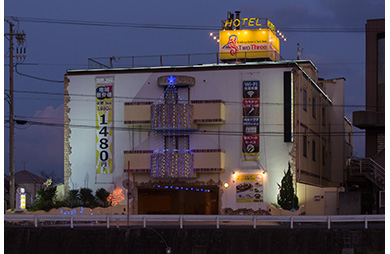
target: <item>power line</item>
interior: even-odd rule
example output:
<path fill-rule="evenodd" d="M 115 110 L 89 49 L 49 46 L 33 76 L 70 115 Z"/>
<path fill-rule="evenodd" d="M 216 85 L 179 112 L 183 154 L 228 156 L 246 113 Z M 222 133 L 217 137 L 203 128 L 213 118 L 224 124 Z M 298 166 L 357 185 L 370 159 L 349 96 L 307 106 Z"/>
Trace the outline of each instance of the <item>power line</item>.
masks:
<path fill-rule="evenodd" d="M 34 79 L 47 82 L 58 83 L 63 83 L 63 81 L 52 80 L 44 78 L 34 76 L 26 74 L 20 73 L 17 68 L 17 63 L 15 66 L 15 72 L 20 75 L 23 76 Z"/>
<path fill-rule="evenodd" d="M 107 27 L 130 28 L 162 29 L 187 30 L 195 30 L 206 31 L 215 30 L 219 30 L 222 28 L 219 26 L 210 26 L 188 25 L 184 25 L 156 24 L 136 23 L 120 22 L 95 21 L 79 20 L 55 19 L 38 18 L 31 17 L 10 17 L 16 20 L 23 22 L 52 24 L 73 25 L 90 26 Z M 363 33 L 367 31 L 364 27 L 330 27 L 304 28 L 282 27 L 278 27 L 282 30 L 289 32 L 319 33 Z"/>
<path fill-rule="evenodd" d="M 62 123 L 48 122 L 30 121 L 30 120 L 25 122 L 31 125 L 54 127 L 66 128 L 65 127 L 73 128 L 96 129 L 96 125 L 80 124 L 68 124 Z M 195 135 L 211 135 L 234 136 L 239 136 L 243 135 L 243 131 L 219 131 L 201 130 L 192 132 L 188 131 L 180 131 L 180 133 L 189 133 Z M 325 137 L 332 136 L 345 136 L 348 132 L 319 132 L 313 133 L 309 131 L 307 132 L 294 132 L 294 136 L 321 136 Z M 141 127 L 113 126 L 112 129 L 116 131 L 124 131 L 135 130 L 141 132 L 154 132 L 154 130 L 149 128 Z M 260 136 L 284 136 L 284 132 L 276 131 L 270 131 L 266 132 L 260 132 Z M 363 131 L 353 131 L 352 134 L 354 136 L 362 136 L 366 133 Z M 173 131 L 168 131 L 165 133 L 176 133 Z"/>
<path fill-rule="evenodd" d="M 121 96 L 113 96 L 114 99 L 132 100 L 135 99 L 138 101 L 142 100 L 155 102 L 153 101 L 158 101 L 162 98 L 141 97 Z M 64 93 L 54 92 L 32 91 L 24 91 L 20 90 L 18 91 L 14 90 L 15 93 L 35 94 L 44 95 L 65 96 L 65 94 Z M 332 107 L 351 107 L 355 108 L 360 107 L 364 107 L 367 105 L 359 104 L 345 104 L 339 105 L 335 104 L 329 105 L 316 104 L 317 107 L 323 107 L 321 106 Z M 95 98 L 95 95 L 89 94 L 70 94 L 66 96 L 68 97 L 80 97 Z M 284 106 L 284 104 L 283 103 L 273 102 L 262 102 L 260 98 L 260 105 L 267 105 Z M 241 105 L 243 101 L 224 101 L 225 104 L 236 104 Z M 295 106 L 302 106 L 305 104 L 297 103 L 292 104 Z M 178 102 L 182 101 L 184 102 L 189 101 L 186 99 L 178 100 Z M 307 103 L 307 107 L 311 107 L 312 105 L 313 104 Z M 4 89 L 4 91 L 9 91 L 8 89 Z M 88 101 L 89 100 L 84 100 L 84 101 Z M 73 100 L 72 98 L 70 99 Z"/>

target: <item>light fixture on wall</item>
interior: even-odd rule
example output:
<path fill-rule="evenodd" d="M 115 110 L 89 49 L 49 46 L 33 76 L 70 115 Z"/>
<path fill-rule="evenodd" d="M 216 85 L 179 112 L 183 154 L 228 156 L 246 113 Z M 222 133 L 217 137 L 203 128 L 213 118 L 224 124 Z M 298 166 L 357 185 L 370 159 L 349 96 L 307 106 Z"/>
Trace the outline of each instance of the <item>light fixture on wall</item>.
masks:
<path fill-rule="evenodd" d="M 229 183 L 225 182 L 224 185 L 225 188 L 228 188 L 229 187 Z"/>

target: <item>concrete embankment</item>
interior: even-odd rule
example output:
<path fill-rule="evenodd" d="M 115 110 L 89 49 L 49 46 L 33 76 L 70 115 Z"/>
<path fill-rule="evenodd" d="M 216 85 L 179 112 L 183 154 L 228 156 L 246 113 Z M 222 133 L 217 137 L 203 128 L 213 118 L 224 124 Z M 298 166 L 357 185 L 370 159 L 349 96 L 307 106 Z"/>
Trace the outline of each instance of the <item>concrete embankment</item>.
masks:
<path fill-rule="evenodd" d="M 210 229 L 183 228 L 185 229 L 167 228 L 152 229 L 148 228 L 103 228 L 81 227 L 77 228 L 51 227 L 36 228 L 32 227 L 5 227 L 4 234 L 5 253 L 54 253 L 58 254 L 63 253 L 77 254 L 84 253 L 135 253 L 139 254 L 148 253 L 166 253 L 167 245 L 172 249 L 172 254 L 195 254 L 218 253 L 224 254 L 241 253 L 249 254 L 254 253 L 270 253 L 274 254 L 281 253 L 298 254 L 342 253 L 342 249 L 348 244 L 355 249 L 355 253 L 384 253 L 385 245 L 385 229 L 262 229 L 236 229 L 232 228 Z"/>

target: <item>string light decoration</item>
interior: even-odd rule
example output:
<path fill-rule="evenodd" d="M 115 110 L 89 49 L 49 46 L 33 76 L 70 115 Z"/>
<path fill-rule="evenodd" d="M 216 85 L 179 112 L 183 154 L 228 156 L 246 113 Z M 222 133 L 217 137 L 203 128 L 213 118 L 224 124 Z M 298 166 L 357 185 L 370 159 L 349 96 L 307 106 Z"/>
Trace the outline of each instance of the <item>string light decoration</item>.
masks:
<path fill-rule="evenodd" d="M 175 85 L 176 77 L 170 76 L 166 78 L 168 85 L 164 92 L 156 102 L 152 105 L 151 112 L 151 125 L 154 132 L 153 137 L 157 149 L 153 151 L 151 158 L 151 178 L 195 178 L 196 174 L 193 169 L 194 159 L 193 153 L 189 148 L 189 131 L 194 130 L 192 119 L 193 106 L 188 103 L 188 101 L 181 98 Z"/>

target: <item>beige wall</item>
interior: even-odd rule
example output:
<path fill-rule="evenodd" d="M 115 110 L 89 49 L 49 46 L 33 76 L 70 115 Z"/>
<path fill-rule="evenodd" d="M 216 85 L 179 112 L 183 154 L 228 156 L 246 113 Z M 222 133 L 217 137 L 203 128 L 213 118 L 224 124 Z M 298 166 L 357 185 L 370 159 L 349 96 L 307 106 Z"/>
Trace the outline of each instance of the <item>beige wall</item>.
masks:
<path fill-rule="evenodd" d="M 219 168 L 224 170 L 225 168 L 225 153 L 223 152 L 198 152 L 194 153 L 194 169 L 211 168 L 219 169 Z"/>
<path fill-rule="evenodd" d="M 340 189 L 333 187 L 320 187 L 301 183 L 297 183 L 297 192 L 299 199 L 299 205 L 304 207 L 306 215 L 334 215 L 338 214 L 338 193 Z M 329 195 L 326 193 L 331 193 L 335 195 Z M 336 206 L 332 208 L 332 204 Z M 327 200 L 327 196 L 328 196 L 329 201 Z M 336 200 L 333 198 L 336 197 Z"/>
<path fill-rule="evenodd" d="M 130 169 L 133 170 L 146 170 L 146 169 L 150 170 L 151 166 L 151 150 L 150 153 L 125 153 L 124 156 L 124 164 L 127 169 L 128 162 L 130 161 Z"/>
<path fill-rule="evenodd" d="M 194 103 L 194 122 L 199 124 L 206 123 L 223 123 L 225 120 L 225 106 L 224 102 L 208 102 L 200 101 L 200 103 Z"/>
<path fill-rule="evenodd" d="M 151 119 L 151 105 L 149 104 L 144 105 L 146 104 L 136 105 L 133 104 L 129 105 L 125 105 L 124 108 L 124 120 L 126 124 L 149 124 Z"/>
<path fill-rule="evenodd" d="M 294 72 L 294 98 L 295 104 L 294 109 L 295 125 L 294 127 L 296 135 L 294 140 L 296 149 L 296 164 L 297 180 L 300 181 L 318 185 L 327 185 L 330 180 L 329 168 L 331 167 L 330 146 L 329 132 L 330 130 L 329 111 L 331 107 L 331 103 L 327 97 L 323 95 L 317 83 L 317 79 L 316 69 L 305 65 L 304 69 L 307 75 L 314 75 L 310 78 L 300 71 Z M 304 137 L 306 137 L 306 157 L 304 154 Z M 304 94 L 306 91 L 306 103 L 304 100 Z M 314 144 L 315 149 L 312 148 Z"/>

